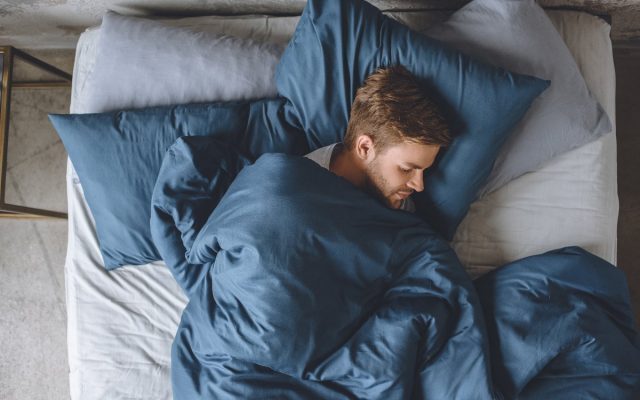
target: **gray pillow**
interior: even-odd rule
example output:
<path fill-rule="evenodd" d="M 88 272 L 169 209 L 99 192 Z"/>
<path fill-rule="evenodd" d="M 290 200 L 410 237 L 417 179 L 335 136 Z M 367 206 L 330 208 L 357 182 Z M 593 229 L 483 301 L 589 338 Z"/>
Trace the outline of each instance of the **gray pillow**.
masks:
<path fill-rule="evenodd" d="M 515 72 L 551 80 L 551 86 L 537 98 L 502 147 L 487 181 L 477 196 L 482 197 L 527 172 L 534 171 L 554 157 L 592 141 L 613 129 L 606 113 L 589 91 L 575 61 L 565 43 L 542 8 L 533 0 L 474 0 L 456 12 L 445 22 L 435 26 L 424 32 L 428 36 L 442 41 L 478 59 Z"/>
<path fill-rule="evenodd" d="M 121 15 L 109 11 L 103 18 L 98 40 L 95 66 L 86 83 L 87 110 L 91 112 L 102 112 L 126 109 L 212 101 L 246 100 L 276 96 L 273 76 L 284 46 L 213 33 L 196 31 L 188 28 L 170 26 L 158 21 Z"/>

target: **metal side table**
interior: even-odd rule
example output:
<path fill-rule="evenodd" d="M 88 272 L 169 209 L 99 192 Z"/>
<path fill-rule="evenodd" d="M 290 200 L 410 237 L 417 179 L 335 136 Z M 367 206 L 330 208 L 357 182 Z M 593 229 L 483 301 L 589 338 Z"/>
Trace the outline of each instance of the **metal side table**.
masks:
<path fill-rule="evenodd" d="M 0 63 L 2 71 L 2 80 L 0 110 L 0 218 L 68 218 L 66 213 L 5 203 L 6 186 L 8 138 L 9 134 L 11 93 L 13 89 L 27 88 L 32 89 L 42 89 L 64 87 L 71 87 L 71 75 L 16 48 L 9 46 L 1 46 L 0 51 Z M 17 58 L 41 70 L 60 78 L 62 80 L 40 81 L 13 81 L 13 72 L 14 62 Z"/>

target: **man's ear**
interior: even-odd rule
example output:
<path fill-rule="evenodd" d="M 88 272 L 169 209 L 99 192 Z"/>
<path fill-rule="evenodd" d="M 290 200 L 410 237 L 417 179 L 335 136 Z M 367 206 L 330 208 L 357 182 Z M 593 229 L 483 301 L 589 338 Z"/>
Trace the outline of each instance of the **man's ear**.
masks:
<path fill-rule="evenodd" d="M 355 147 L 355 151 L 358 158 L 365 162 L 371 162 L 375 157 L 375 150 L 372 138 L 366 134 L 360 134 L 356 140 Z"/>

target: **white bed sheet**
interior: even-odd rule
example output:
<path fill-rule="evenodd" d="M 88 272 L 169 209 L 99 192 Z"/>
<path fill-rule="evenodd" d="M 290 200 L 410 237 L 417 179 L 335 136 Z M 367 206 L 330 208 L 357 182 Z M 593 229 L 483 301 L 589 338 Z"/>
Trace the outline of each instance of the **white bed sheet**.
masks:
<path fill-rule="evenodd" d="M 65 268 L 71 398 L 79 399 L 171 399 L 170 352 L 173 337 L 186 299 L 163 262 L 158 262 L 106 272 L 103 267 L 92 217 L 86 204 L 78 178 L 69 161 L 67 175 L 67 186 L 69 210 L 69 238 Z M 453 245 L 460 258 L 474 276 L 516 259 L 568 245 L 579 245 L 615 264 L 616 258 L 616 234 L 618 210 L 615 133 L 611 134 L 553 160 L 540 170 L 523 176 L 474 204 L 455 236 Z M 615 124 L 615 75 L 609 34 L 610 26 L 600 19 L 584 13 L 569 11 L 548 11 L 549 15 L 572 51 L 590 89 L 601 103 Z M 203 17 L 172 21 L 177 25 L 202 27 L 243 37 L 286 43 L 295 28 L 298 17 Z M 71 105 L 71 113 L 87 112 L 83 95 L 84 83 L 95 61 L 97 29 L 90 29 L 81 36 L 77 47 Z M 394 15 L 416 30 L 424 30 L 432 23 L 445 17 L 442 13 L 413 12 Z"/>

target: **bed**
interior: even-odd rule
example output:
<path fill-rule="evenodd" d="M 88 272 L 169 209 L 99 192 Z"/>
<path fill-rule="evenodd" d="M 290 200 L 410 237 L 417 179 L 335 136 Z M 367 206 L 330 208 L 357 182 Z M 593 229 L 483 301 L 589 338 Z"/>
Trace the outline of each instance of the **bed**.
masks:
<path fill-rule="evenodd" d="M 618 206 L 616 174 L 615 109 L 615 76 L 609 32 L 611 26 L 600 18 L 582 12 L 552 10 L 547 13 L 570 49 L 590 89 L 615 124 L 612 133 L 554 159 L 538 171 L 524 175 L 474 203 L 452 241 L 453 247 L 469 273 L 475 277 L 514 260 L 564 246 L 579 245 L 615 265 Z M 150 399 L 171 398 L 170 369 L 170 349 L 181 314 L 187 299 L 162 261 L 140 266 L 125 267 L 109 272 L 102 265 L 94 223 L 83 194 L 82 187 L 70 161 L 67 171 L 67 191 L 69 206 L 69 235 L 65 272 L 71 397 L 75 399 L 102 399 L 121 398 Z M 201 17 L 176 20 L 170 23 L 286 44 L 296 26 L 299 17 L 245 16 L 241 17 Z M 71 113 L 89 113 L 84 85 L 94 66 L 98 28 L 91 28 L 81 35 L 76 51 L 71 106 Z M 390 14 L 419 32 L 447 16 L 441 12 L 413 11 Z"/>

